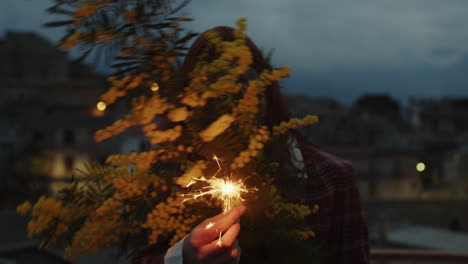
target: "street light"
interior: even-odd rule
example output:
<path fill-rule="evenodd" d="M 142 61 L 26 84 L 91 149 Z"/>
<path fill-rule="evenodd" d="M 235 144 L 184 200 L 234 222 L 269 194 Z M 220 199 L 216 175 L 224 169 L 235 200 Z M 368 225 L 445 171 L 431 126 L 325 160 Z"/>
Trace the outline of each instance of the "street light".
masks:
<path fill-rule="evenodd" d="M 416 168 L 418 172 L 421 172 L 425 170 L 426 166 L 423 162 L 419 162 L 418 164 L 417 162 Z"/>

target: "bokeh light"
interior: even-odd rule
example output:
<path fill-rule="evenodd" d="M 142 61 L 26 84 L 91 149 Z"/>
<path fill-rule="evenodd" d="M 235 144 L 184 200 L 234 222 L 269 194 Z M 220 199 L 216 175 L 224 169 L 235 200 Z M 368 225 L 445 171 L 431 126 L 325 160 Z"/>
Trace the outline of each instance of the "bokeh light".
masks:
<path fill-rule="evenodd" d="M 100 101 L 101 102 L 98 102 L 96 106 L 99 111 L 104 111 L 106 108 L 106 104 L 104 102 Z"/>
<path fill-rule="evenodd" d="M 159 90 L 159 86 L 158 83 L 154 82 L 151 86 L 151 91 L 155 92 Z"/>
<path fill-rule="evenodd" d="M 416 166 L 417 171 L 420 172 L 424 171 L 426 167 L 426 166 L 423 162 L 419 162 Z"/>

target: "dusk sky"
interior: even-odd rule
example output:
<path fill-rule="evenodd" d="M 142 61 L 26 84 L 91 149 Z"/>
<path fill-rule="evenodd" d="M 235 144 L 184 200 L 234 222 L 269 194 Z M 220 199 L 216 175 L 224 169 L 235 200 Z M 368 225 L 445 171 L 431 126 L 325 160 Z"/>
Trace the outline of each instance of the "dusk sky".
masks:
<path fill-rule="evenodd" d="M 187 23 L 186 27 L 200 32 L 218 25 L 234 25 L 236 18 L 244 17 L 248 19 L 248 33 L 255 42 L 266 51 L 274 48 L 273 61 L 276 66 L 289 65 L 294 69 L 289 79 L 283 82 L 284 92 L 317 96 L 334 96 L 341 102 L 348 104 L 364 93 L 388 93 L 405 103 L 410 96 L 419 97 L 468 96 L 468 0 L 356 0 L 350 1 L 324 0 L 193 0 L 183 11 L 188 12 L 195 21 Z M 64 31 L 57 29 L 41 28 L 42 24 L 61 17 L 53 17 L 45 13 L 45 9 L 51 5 L 51 0 L 1 0 L 0 5 L 0 35 L 9 30 L 33 31 L 39 33 L 52 41 L 57 41 Z"/>

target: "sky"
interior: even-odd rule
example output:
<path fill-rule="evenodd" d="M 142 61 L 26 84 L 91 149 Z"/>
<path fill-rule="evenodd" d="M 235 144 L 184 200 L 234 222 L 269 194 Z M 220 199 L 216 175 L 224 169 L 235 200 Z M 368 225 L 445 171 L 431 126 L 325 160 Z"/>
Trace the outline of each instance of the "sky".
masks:
<path fill-rule="evenodd" d="M 302 94 L 312 96 L 335 96 L 341 103 L 349 104 L 364 93 L 388 93 L 404 103 L 411 97 L 419 98 L 468 96 L 468 1 L 464 0 L 278 0 L 193 0 L 183 11 L 188 13 L 195 20 L 186 24 L 187 28 L 200 32 L 219 25 L 234 26 L 237 18 L 244 17 L 248 19 L 248 33 L 255 43 L 266 51 L 273 49 L 273 62 L 275 66 L 288 65 L 292 67 L 291 76 L 282 83 L 285 93 Z M 57 41 L 63 32 L 59 29 L 42 28 L 41 25 L 57 18 L 46 14 L 45 9 L 53 3 L 49 0 L 1 0 L 0 5 L 0 37 L 7 30 L 35 31 L 53 41 Z"/>

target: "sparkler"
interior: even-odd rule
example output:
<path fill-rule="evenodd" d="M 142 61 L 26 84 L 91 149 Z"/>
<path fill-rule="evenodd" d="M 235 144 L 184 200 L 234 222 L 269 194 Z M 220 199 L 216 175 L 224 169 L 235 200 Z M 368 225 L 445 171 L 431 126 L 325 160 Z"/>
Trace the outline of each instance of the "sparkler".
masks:
<path fill-rule="evenodd" d="M 193 178 L 192 181 L 185 187 L 189 187 L 196 183 L 201 182 L 208 184 L 195 192 L 182 195 L 185 199 L 181 202 L 183 203 L 189 200 L 193 200 L 203 196 L 208 195 L 223 202 L 222 207 L 224 213 L 228 212 L 233 206 L 237 201 L 244 201 L 241 194 L 252 192 L 258 190 L 255 188 L 247 188 L 244 183 L 242 179 L 235 181 L 231 180 L 231 177 L 217 178 L 218 175 L 222 168 L 219 161 L 220 159 L 215 155 L 213 155 L 213 158 L 216 162 L 218 166 L 217 172 L 210 178 L 206 178 L 203 176 L 199 178 Z"/>

